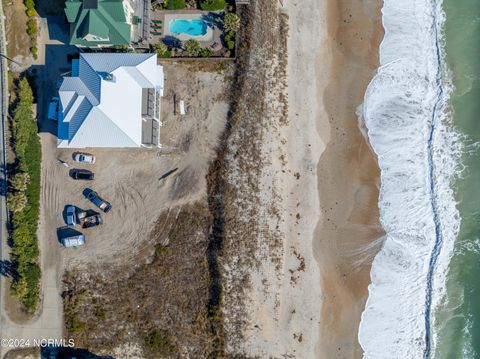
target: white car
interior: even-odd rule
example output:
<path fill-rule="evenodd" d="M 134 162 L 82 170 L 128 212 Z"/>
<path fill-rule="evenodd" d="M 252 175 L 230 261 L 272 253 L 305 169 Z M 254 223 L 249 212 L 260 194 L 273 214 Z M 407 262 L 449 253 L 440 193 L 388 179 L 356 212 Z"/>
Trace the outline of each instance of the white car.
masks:
<path fill-rule="evenodd" d="M 68 227 L 75 227 L 76 225 L 76 208 L 73 206 L 68 206 L 66 210 L 66 220 Z"/>
<path fill-rule="evenodd" d="M 53 97 L 50 102 L 48 109 L 48 119 L 51 120 L 58 121 L 59 109 L 59 98 L 57 97 Z"/>
<path fill-rule="evenodd" d="M 62 239 L 62 244 L 66 247 L 77 247 L 85 244 L 85 239 L 84 235 L 80 234 L 81 235 L 76 235 L 68 237 Z"/>
<path fill-rule="evenodd" d="M 85 153 L 76 153 L 74 157 L 74 160 L 79 163 L 81 163 L 94 164 L 96 159 L 95 158 L 93 155 Z"/>

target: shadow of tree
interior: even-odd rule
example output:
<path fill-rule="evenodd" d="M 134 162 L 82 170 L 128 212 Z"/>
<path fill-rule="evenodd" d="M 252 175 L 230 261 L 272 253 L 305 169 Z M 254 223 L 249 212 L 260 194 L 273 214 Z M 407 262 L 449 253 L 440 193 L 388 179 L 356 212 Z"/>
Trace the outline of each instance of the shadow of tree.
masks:
<path fill-rule="evenodd" d="M 181 49 L 182 47 L 182 41 L 179 39 L 173 36 L 169 36 L 166 36 L 162 39 L 163 43 L 169 47 L 177 49 Z"/>
<path fill-rule="evenodd" d="M 206 22 L 208 26 L 219 29 L 219 30 L 223 31 L 224 27 L 224 14 L 222 13 L 214 13 L 210 12 L 210 13 L 202 15 L 201 19 Z"/>
<path fill-rule="evenodd" d="M 1 261 L 0 262 L 0 274 L 5 277 L 10 277 L 14 279 L 14 280 L 18 279 L 18 274 L 15 268 L 15 267 L 14 263 L 8 260 L 3 260 Z"/>

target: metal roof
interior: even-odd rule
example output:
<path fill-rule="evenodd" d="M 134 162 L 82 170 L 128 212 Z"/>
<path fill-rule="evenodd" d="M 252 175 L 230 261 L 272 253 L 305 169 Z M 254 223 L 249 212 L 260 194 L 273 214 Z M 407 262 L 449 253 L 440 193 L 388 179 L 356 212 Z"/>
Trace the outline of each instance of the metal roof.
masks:
<path fill-rule="evenodd" d="M 138 147 L 142 145 L 142 109 L 143 89 L 147 88 L 153 91 L 163 92 L 163 68 L 157 64 L 157 54 L 113 54 L 105 53 L 93 54 L 81 53 L 79 60 L 79 69 L 77 77 L 65 77 L 59 91 L 62 113 L 62 120 L 59 124 L 58 137 L 58 146 L 75 148 L 94 147 Z"/>
<path fill-rule="evenodd" d="M 99 45 L 129 45 L 131 37 L 131 26 L 127 21 L 124 5 L 122 0 L 67 0 L 65 3 L 65 13 L 68 21 L 71 25 L 70 38 L 70 44 L 91 47 L 95 47 Z"/>

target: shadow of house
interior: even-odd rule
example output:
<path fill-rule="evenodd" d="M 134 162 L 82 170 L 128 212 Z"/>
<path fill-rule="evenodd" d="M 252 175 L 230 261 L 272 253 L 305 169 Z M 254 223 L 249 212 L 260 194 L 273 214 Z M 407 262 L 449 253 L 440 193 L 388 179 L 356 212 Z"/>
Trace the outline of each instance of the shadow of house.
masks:
<path fill-rule="evenodd" d="M 35 9 L 38 14 L 40 17 L 55 16 L 61 17 L 65 15 L 64 14 L 65 0 L 49 0 L 47 1 L 36 1 L 35 4 Z"/>
<path fill-rule="evenodd" d="M 78 57 L 79 51 L 75 46 L 60 44 L 47 44 L 45 47 L 45 64 L 31 66 L 28 70 L 29 73 L 34 74 L 35 93 L 37 94 L 37 112 L 36 116 L 39 132 L 46 133 L 50 133 L 57 136 L 57 121 L 48 120 L 48 108 L 51 97 L 58 96 L 58 85 L 61 83 L 62 77 L 70 74 L 72 58 Z"/>
<path fill-rule="evenodd" d="M 116 359 L 112 356 L 99 356 L 92 353 L 85 349 L 75 349 L 67 347 L 57 346 L 47 346 L 41 348 L 41 359 L 70 359 L 74 358 L 79 359 Z M 68 341 L 65 345 L 69 345 Z"/>
<path fill-rule="evenodd" d="M 49 37 L 50 40 L 55 40 L 60 42 L 63 44 L 68 45 L 70 40 L 70 26 L 67 22 L 64 16 L 50 16 L 46 18 Z"/>

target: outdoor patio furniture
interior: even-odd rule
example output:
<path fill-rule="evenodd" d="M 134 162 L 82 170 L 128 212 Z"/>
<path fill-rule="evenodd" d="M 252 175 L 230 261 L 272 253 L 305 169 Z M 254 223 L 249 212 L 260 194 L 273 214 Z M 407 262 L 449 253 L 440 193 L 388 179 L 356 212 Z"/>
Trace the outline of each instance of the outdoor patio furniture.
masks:
<path fill-rule="evenodd" d="M 163 34 L 160 32 L 151 32 L 149 33 L 155 36 L 160 36 Z"/>
<path fill-rule="evenodd" d="M 162 20 L 158 20 L 152 19 L 151 21 L 155 23 L 162 23 Z"/>
<path fill-rule="evenodd" d="M 151 28 L 156 29 L 160 29 L 163 27 L 160 25 L 151 25 Z"/>

